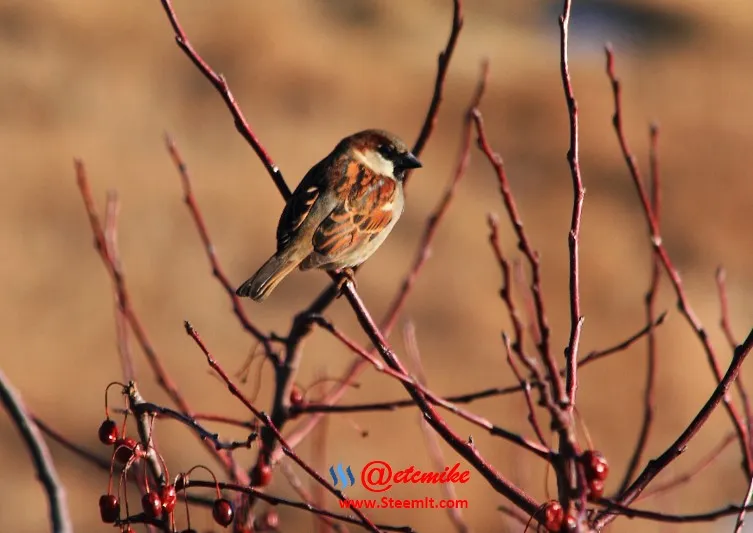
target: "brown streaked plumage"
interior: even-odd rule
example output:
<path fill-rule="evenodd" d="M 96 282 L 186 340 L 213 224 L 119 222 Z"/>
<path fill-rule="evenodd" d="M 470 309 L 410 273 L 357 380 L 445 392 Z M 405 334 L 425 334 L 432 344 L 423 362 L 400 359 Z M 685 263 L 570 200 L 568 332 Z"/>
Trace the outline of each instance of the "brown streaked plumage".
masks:
<path fill-rule="evenodd" d="M 284 207 L 277 228 L 277 252 L 250 278 L 237 289 L 236 295 L 262 302 L 288 274 L 297 267 L 303 270 L 317 268 L 326 270 L 347 271 L 368 259 L 385 240 L 402 213 L 404 204 L 403 181 L 406 170 L 422 166 L 402 141 L 388 132 L 373 129 L 359 132 L 343 139 L 331 153 L 313 167 L 303 178 Z"/>

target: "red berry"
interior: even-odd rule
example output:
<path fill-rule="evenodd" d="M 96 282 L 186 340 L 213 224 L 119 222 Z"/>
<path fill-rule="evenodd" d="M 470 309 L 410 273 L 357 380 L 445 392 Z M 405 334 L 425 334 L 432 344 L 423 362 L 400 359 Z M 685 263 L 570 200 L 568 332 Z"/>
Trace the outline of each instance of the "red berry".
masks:
<path fill-rule="evenodd" d="M 134 529 L 129 525 L 126 525 L 124 529 L 122 529 L 121 533 L 136 533 Z"/>
<path fill-rule="evenodd" d="M 113 445 L 117 440 L 119 434 L 117 424 L 112 420 L 108 418 L 101 424 L 98 431 L 98 435 L 99 439 L 102 444 L 109 445 Z"/>
<path fill-rule="evenodd" d="M 133 455 L 138 444 L 132 437 L 125 437 L 117 440 L 114 444 L 115 448 L 116 448 L 115 457 L 118 462 L 125 465 Z"/>
<path fill-rule="evenodd" d="M 147 517 L 152 518 L 160 518 L 162 515 L 162 502 L 159 496 L 156 492 L 151 491 L 145 494 L 142 498 L 142 507 Z"/>
<path fill-rule="evenodd" d="M 609 470 L 608 462 L 602 453 L 595 450 L 588 450 L 583 453 L 582 458 L 584 466 L 586 470 L 586 474 L 589 479 L 594 479 L 603 480 L 607 477 Z"/>
<path fill-rule="evenodd" d="M 226 499 L 220 498 L 214 501 L 212 514 L 215 521 L 222 526 L 226 527 L 232 523 L 234 515 L 232 504 Z"/>
<path fill-rule="evenodd" d="M 544 508 L 545 522 L 545 526 L 549 531 L 554 532 L 559 531 L 562 525 L 564 517 L 564 512 L 560 503 L 554 500 L 547 503 Z"/>
<path fill-rule="evenodd" d="M 299 387 L 294 385 L 291 390 L 289 400 L 291 405 L 298 406 L 302 405 L 305 400 L 302 392 Z"/>
<path fill-rule="evenodd" d="M 604 492 L 604 481 L 600 479 L 590 479 L 588 485 L 588 494 L 589 498 L 594 499 L 598 499 L 602 497 Z"/>
<path fill-rule="evenodd" d="M 565 525 L 566 531 L 570 532 L 574 532 L 578 530 L 578 524 L 576 518 L 571 515 L 568 515 L 565 520 Z"/>
<path fill-rule="evenodd" d="M 160 496 L 162 503 L 162 507 L 164 511 L 168 513 L 172 513 L 175 507 L 177 500 L 177 496 L 175 486 L 171 484 L 161 487 L 160 492 Z"/>
<path fill-rule="evenodd" d="M 251 475 L 251 485 L 255 487 L 262 487 L 266 486 L 270 483 L 272 475 L 272 470 L 270 466 L 265 463 L 261 462 L 257 462 L 257 463 L 252 470 Z"/>
<path fill-rule="evenodd" d="M 114 523 L 119 518 L 120 512 L 120 504 L 118 498 L 111 494 L 105 494 L 100 497 L 99 502 L 99 506 L 101 518 L 104 523 Z"/>
<path fill-rule="evenodd" d="M 254 529 L 257 531 L 263 531 L 276 530 L 279 525 L 279 516 L 275 510 L 269 510 L 264 514 L 258 517 L 254 522 Z"/>

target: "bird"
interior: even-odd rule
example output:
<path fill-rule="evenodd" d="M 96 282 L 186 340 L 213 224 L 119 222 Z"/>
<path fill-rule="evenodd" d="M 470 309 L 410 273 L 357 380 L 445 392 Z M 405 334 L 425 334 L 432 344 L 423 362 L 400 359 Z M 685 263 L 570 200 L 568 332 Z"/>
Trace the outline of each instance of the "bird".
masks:
<path fill-rule="evenodd" d="M 402 140 L 393 134 L 380 129 L 366 129 L 343 138 L 330 153 L 309 170 L 286 202 L 279 220 L 276 233 L 277 250 L 259 269 L 256 273 L 237 288 L 236 293 L 239 297 L 249 297 L 258 302 L 264 301 L 283 279 L 297 267 L 301 270 L 318 269 L 344 274 L 342 280 L 355 282 L 353 269 L 363 263 L 380 247 L 399 219 L 404 209 L 403 183 L 408 170 L 423 167 L 421 163 Z"/>

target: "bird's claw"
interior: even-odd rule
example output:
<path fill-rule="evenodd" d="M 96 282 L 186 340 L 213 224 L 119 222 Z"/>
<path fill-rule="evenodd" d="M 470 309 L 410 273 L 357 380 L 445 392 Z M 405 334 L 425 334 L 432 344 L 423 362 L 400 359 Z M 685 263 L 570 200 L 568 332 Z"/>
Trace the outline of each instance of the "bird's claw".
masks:
<path fill-rule="evenodd" d="M 340 275 L 339 279 L 337 283 L 338 292 L 339 292 L 337 297 L 340 298 L 344 292 L 345 287 L 347 283 L 351 283 L 354 289 L 357 288 L 357 283 L 355 277 L 355 271 L 351 268 L 345 268 L 338 271 L 339 276 Z"/>

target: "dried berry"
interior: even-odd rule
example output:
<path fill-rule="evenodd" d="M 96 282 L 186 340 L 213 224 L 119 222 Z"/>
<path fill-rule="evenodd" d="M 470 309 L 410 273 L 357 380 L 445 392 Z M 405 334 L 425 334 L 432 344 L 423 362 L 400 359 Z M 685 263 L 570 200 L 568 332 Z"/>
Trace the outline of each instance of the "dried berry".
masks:
<path fill-rule="evenodd" d="M 118 498 L 111 494 L 105 494 L 100 497 L 99 502 L 99 506 L 101 518 L 104 523 L 114 523 L 119 518 L 120 512 L 120 504 Z"/>
<path fill-rule="evenodd" d="M 607 461 L 603 454 L 595 450 L 586 450 L 582 456 L 582 460 L 586 473 L 587 479 L 597 479 L 602 481 L 606 479 L 609 471 L 609 466 Z"/>
<path fill-rule="evenodd" d="M 212 514 L 215 521 L 220 525 L 226 527 L 232 523 L 234 515 L 232 504 L 226 499 L 220 498 L 214 501 Z"/>
<path fill-rule="evenodd" d="M 602 497 L 604 492 L 604 481 L 600 479 L 590 479 L 588 485 L 588 494 L 589 498 L 594 500 L 598 499 Z"/>
<path fill-rule="evenodd" d="M 562 525 L 564 517 L 564 510 L 559 502 L 552 500 L 546 504 L 544 510 L 545 522 L 544 524 L 547 530 L 551 532 L 555 532 L 559 531 Z"/>
<path fill-rule="evenodd" d="M 120 439 L 117 439 L 114 445 L 116 449 L 115 458 L 120 464 L 126 464 L 130 460 L 134 453 L 138 444 L 132 437 L 125 437 Z"/>
<path fill-rule="evenodd" d="M 262 487 L 266 486 L 270 483 L 272 476 L 272 471 L 271 467 L 267 464 L 261 461 L 256 464 L 252 470 L 251 475 L 251 485 L 255 487 Z"/>
<path fill-rule="evenodd" d="M 175 507 L 177 500 L 177 496 L 175 486 L 170 484 L 163 486 L 160 490 L 160 498 L 162 502 L 162 507 L 164 511 L 168 513 L 172 513 Z"/>
<path fill-rule="evenodd" d="M 98 435 L 99 439 L 102 444 L 109 445 L 113 445 L 117 440 L 119 434 L 117 424 L 112 420 L 108 418 L 101 424 L 98 431 Z"/>
<path fill-rule="evenodd" d="M 147 517 L 152 518 L 160 518 L 162 515 L 162 502 L 159 496 L 156 492 L 151 491 L 143 495 L 142 500 L 142 508 Z"/>
<path fill-rule="evenodd" d="M 289 398 L 290 404 L 294 406 L 299 406 L 303 404 L 305 400 L 303 394 L 301 390 L 298 386 L 294 385 L 291 390 Z"/>

